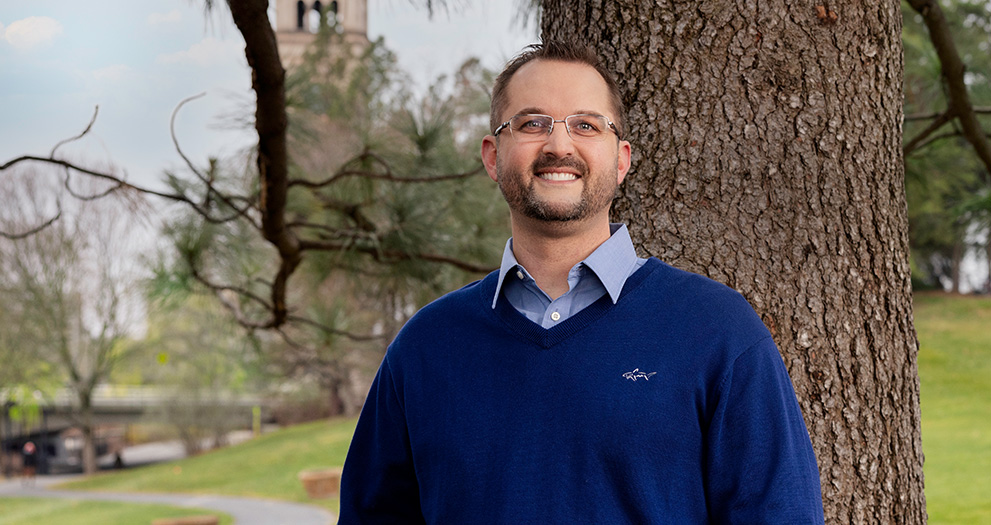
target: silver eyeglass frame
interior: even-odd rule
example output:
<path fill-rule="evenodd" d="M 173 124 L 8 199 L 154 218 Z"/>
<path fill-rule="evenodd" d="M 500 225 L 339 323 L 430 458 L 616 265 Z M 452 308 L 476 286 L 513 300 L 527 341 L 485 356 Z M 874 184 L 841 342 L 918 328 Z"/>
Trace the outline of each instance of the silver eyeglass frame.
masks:
<path fill-rule="evenodd" d="M 613 131 L 617 138 L 622 138 L 615 124 L 607 117 L 603 115 L 586 113 L 570 115 L 562 119 L 554 119 L 552 116 L 543 114 L 531 114 L 519 114 L 515 115 L 508 120 L 499 125 L 492 133 L 493 137 L 498 137 L 501 132 L 509 126 L 513 119 L 520 117 L 524 117 L 528 116 L 535 117 L 547 117 L 551 122 L 546 135 L 547 138 L 552 134 L 555 123 L 564 123 L 569 137 L 575 140 L 575 136 L 571 132 L 570 126 L 567 124 L 567 120 L 576 117 L 593 117 L 605 119 L 608 128 Z M 580 135 L 578 139 L 583 139 Z"/>

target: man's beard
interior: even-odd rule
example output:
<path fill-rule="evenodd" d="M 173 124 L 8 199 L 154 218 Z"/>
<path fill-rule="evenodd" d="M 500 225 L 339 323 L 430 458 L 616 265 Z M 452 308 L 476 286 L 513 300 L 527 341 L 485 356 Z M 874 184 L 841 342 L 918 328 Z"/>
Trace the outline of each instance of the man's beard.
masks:
<path fill-rule="evenodd" d="M 586 163 L 575 157 L 555 158 L 541 155 L 532 164 L 528 173 L 506 169 L 503 165 L 497 166 L 499 186 L 511 210 L 521 213 L 528 218 L 549 222 L 565 222 L 585 219 L 610 205 L 615 195 L 615 187 L 604 186 L 611 175 L 615 181 L 615 174 L 597 173 L 594 181 L 589 175 L 589 169 Z M 564 206 L 554 206 L 540 199 L 533 190 L 535 182 L 531 175 L 548 168 L 571 168 L 578 171 L 582 185 L 582 191 L 578 202 Z"/>

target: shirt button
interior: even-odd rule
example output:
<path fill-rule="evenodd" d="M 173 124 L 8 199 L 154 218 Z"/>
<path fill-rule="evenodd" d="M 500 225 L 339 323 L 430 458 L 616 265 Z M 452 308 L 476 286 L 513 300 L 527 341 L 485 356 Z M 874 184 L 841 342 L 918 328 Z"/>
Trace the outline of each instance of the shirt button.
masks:
<path fill-rule="evenodd" d="M 516 274 L 519 279 L 522 280 L 523 280 L 525 276 L 521 270 L 517 270 Z"/>
<path fill-rule="evenodd" d="M 558 312 L 553 312 L 551 315 L 551 319 L 554 321 L 558 321 L 561 317 L 560 313 Z"/>

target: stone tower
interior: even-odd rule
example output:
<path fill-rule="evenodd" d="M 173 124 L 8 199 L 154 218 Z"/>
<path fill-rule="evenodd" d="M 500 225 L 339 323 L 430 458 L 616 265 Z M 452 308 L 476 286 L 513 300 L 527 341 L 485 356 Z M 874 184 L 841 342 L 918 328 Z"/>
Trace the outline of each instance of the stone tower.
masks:
<path fill-rule="evenodd" d="M 283 65 L 288 69 L 299 63 L 308 45 L 313 42 L 319 29 L 320 13 L 325 13 L 328 25 L 336 23 L 336 30 L 343 35 L 344 41 L 353 47 L 363 47 L 369 44 L 367 33 L 367 0 L 336 0 L 332 1 L 310 0 L 275 0 L 276 8 L 276 36 Z"/>

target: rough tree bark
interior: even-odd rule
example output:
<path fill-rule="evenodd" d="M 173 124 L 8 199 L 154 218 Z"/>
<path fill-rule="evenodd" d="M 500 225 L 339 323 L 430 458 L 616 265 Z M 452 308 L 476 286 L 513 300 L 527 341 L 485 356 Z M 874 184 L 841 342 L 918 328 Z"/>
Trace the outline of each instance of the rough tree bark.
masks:
<path fill-rule="evenodd" d="M 545 38 L 580 37 L 593 45 L 617 73 L 630 116 L 626 132 L 634 147 L 634 165 L 614 208 L 615 219 L 627 221 L 640 252 L 719 280 L 741 291 L 752 303 L 774 335 L 791 374 L 819 462 L 827 523 L 925 523 L 916 336 L 913 328 L 906 212 L 901 151 L 902 89 L 901 16 L 898 1 L 835 3 L 769 1 L 543 0 L 542 30 Z"/>

